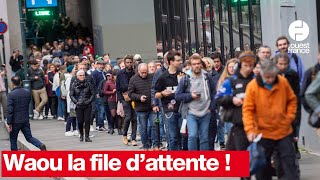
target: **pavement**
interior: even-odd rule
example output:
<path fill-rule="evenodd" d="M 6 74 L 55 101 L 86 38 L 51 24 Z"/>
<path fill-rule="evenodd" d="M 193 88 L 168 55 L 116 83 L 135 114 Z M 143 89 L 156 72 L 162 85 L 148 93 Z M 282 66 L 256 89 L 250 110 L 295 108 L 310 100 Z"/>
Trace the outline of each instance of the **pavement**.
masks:
<path fill-rule="evenodd" d="M 127 146 L 122 144 L 121 137 L 123 137 L 116 134 L 111 135 L 104 132 L 90 132 L 96 137 L 90 138 L 94 141 L 91 143 L 79 142 L 79 137 L 75 136 L 69 137 L 64 136 L 65 130 L 65 126 L 64 121 L 58 121 L 53 119 L 51 120 L 34 120 L 30 121 L 33 136 L 37 138 L 46 145 L 48 150 L 138 150 L 138 146 Z M 320 156 L 308 152 L 304 150 L 302 152 L 302 157 L 300 161 L 301 175 L 301 180 L 316 180 L 320 179 Z M 1 123 L 0 132 L 0 150 L 10 150 L 10 144 L 8 140 L 8 135 L 3 127 L 3 123 Z M 27 142 L 26 141 L 21 132 L 18 139 L 20 148 L 28 150 L 38 150 L 37 148 Z M 54 178 L 56 179 L 60 179 L 87 180 L 85 179 L 93 180 L 110 179 L 114 177 L 106 178 L 67 178 Z M 235 180 L 240 178 L 209 178 L 219 180 L 226 179 Z M 32 180 L 46 180 L 51 178 L 27 178 Z M 163 178 L 138 178 L 141 179 L 155 180 Z M 208 178 L 191 178 L 195 180 L 198 179 L 210 179 Z M 26 179 L 26 178 L 14 178 L 15 180 Z M 0 178 L 2 180 L 6 180 L 11 178 Z M 125 180 L 128 178 L 117 178 L 118 180 L 122 179 Z M 186 179 L 184 178 L 174 178 L 177 179 Z"/>

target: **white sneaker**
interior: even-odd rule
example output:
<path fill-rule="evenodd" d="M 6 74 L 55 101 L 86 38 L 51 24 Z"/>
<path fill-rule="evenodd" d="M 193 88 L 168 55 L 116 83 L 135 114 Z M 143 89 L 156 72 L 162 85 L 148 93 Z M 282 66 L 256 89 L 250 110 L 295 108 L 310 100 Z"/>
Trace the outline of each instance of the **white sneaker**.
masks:
<path fill-rule="evenodd" d="M 69 131 L 67 132 L 65 132 L 65 136 L 73 136 L 75 134 L 73 132 Z"/>
<path fill-rule="evenodd" d="M 37 117 L 38 120 L 43 120 L 44 119 L 43 115 L 39 115 L 41 116 Z"/>
<path fill-rule="evenodd" d="M 58 117 L 57 120 L 60 121 L 64 121 L 64 118 L 60 117 Z"/>
<path fill-rule="evenodd" d="M 96 130 L 99 130 L 99 127 L 96 127 Z"/>
<path fill-rule="evenodd" d="M 73 130 L 73 135 L 76 136 L 80 135 L 79 134 L 79 133 L 76 129 L 74 132 Z"/>
<path fill-rule="evenodd" d="M 38 111 L 34 109 L 33 112 L 35 117 L 38 117 L 40 115 Z"/>
<path fill-rule="evenodd" d="M 96 131 L 93 126 L 94 125 L 90 125 L 90 132 L 92 132 Z"/>
<path fill-rule="evenodd" d="M 108 121 L 104 120 L 104 124 L 108 123 L 106 122 Z"/>

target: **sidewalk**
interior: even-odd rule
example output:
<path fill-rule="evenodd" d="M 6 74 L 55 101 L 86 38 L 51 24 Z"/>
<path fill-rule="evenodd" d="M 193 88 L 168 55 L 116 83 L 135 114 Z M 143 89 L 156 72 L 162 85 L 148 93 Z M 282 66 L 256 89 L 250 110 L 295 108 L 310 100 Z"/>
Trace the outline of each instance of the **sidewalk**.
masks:
<path fill-rule="evenodd" d="M 97 132 L 90 133 L 95 135 L 92 143 L 80 142 L 78 136 L 68 137 L 64 137 L 65 130 L 65 126 L 63 121 L 51 120 L 32 120 L 31 123 L 32 134 L 41 141 L 46 144 L 48 150 L 138 150 L 138 147 L 128 146 L 123 145 L 121 139 L 122 136 L 116 135 L 118 134 L 111 135 L 104 132 L 100 133 L 96 131 Z M 320 179 L 320 156 L 314 155 L 304 151 L 302 153 L 302 157 L 300 161 L 301 175 L 301 180 L 316 180 Z M 4 132 L 1 126 L 0 143 L 0 150 L 10 150 L 9 141 L 4 138 Z M 21 132 L 18 141 L 25 146 L 21 147 L 31 150 L 38 150 L 37 148 L 27 142 L 26 141 Z M 220 180 L 224 179 L 237 180 L 240 178 L 209 178 L 214 179 Z M 106 179 L 112 179 L 110 178 L 87 178 L 91 180 Z M 155 180 L 163 178 L 138 178 L 141 179 Z M 192 178 L 195 179 L 210 179 L 208 178 Z M 123 179 L 124 180 L 128 178 L 117 178 L 117 180 Z M 184 177 L 179 179 L 185 179 Z"/>

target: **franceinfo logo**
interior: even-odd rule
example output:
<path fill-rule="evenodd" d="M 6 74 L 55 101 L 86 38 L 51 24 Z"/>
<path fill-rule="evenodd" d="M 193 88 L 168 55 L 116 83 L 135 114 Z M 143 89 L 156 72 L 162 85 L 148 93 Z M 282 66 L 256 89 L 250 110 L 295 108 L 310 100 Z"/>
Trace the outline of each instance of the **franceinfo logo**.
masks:
<path fill-rule="evenodd" d="M 299 42 L 304 41 L 309 35 L 309 27 L 307 23 L 301 20 L 297 20 L 293 22 L 292 22 L 289 27 L 288 29 L 289 35 L 294 41 Z M 289 47 L 289 51 L 293 53 L 297 53 L 302 54 L 309 53 L 310 44 L 308 43 L 291 43 Z"/>

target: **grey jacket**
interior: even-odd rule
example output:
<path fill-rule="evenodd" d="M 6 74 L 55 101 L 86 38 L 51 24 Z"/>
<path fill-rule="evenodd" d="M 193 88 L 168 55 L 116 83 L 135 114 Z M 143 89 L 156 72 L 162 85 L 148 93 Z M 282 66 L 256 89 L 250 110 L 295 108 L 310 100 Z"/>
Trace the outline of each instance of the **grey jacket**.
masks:
<path fill-rule="evenodd" d="M 312 82 L 307 89 L 305 93 L 305 98 L 308 104 L 315 113 L 320 113 L 320 73 L 318 73 L 316 77 Z"/>

